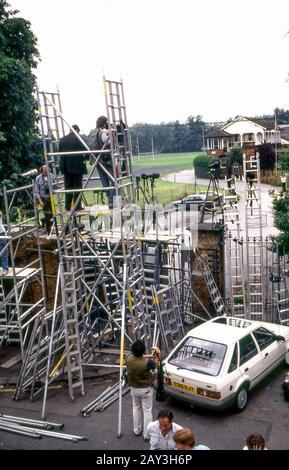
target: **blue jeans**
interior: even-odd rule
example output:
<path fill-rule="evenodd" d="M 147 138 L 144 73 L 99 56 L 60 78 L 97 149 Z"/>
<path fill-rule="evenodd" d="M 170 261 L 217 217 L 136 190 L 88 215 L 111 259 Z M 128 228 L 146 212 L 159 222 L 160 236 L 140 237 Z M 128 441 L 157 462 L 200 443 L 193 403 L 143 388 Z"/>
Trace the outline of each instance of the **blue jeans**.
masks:
<path fill-rule="evenodd" d="M 101 182 L 104 187 L 114 186 L 114 182 L 110 178 L 100 166 L 96 166 L 100 177 Z M 115 194 L 115 188 L 108 190 L 105 191 L 107 195 L 108 200 L 108 204 L 113 204 L 113 198 Z M 107 171 L 113 175 L 113 168 L 111 163 L 104 163 L 100 161 Z"/>
<path fill-rule="evenodd" d="M 1 239 L 0 240 L 0 253 L 6 246 L 6 250 L 1 254 L 1 266 L 3 269 L 4 270 L 8 270 L 8 245 L 7 240 Z"/>

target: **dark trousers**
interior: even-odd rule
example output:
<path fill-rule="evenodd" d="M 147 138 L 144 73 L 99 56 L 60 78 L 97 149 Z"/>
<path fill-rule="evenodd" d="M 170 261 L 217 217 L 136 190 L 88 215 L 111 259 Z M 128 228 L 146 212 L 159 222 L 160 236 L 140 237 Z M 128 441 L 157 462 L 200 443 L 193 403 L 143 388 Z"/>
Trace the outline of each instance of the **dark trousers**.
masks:
<path fill-rule="evenodd" d="M 97 168 L 100 178 L 101 182 L 104 187 L 114 186 L 114 182 L 113 181 L 107 174 L 103 169 L 98 166 Z M 115 189 L 108 189 L 110 190 L 106 190 L 106 192 L 108 200 L 108 204 L 111 205 L 113 204 L 113 198 L 115 194 Z M 101 162 L 106 169 L 109 173 L 113 174 L 113 168 L 111 164 L 109 163 L 105 163 Z"/>
<path fill-rule="evenodd" d="M 47 233 L 48 233 L 49 235 L 52 224 L 52 209 L 50 197 L 48 198 L 42 198 L 42 200 L 44 204 L 43 212 L 44 212 L 45 225 Z"/>
<path fill-rule="evenodd" d="M 82 174 L 69 173 L 65 173 L 64 176 L 64 186 L 65 190 L 72 189 L 81 189 L 82 187 Z M 80 193 L 78 192 L 80 191 L 74 191 L 70 193 L 65 193 L 65 207 L 68 212 L 71 208 L 72 202 L 73 199 L 75 204 L 77 198 Z M 80 202 L 79 201 L 78 207 L 80 206 Z"/>

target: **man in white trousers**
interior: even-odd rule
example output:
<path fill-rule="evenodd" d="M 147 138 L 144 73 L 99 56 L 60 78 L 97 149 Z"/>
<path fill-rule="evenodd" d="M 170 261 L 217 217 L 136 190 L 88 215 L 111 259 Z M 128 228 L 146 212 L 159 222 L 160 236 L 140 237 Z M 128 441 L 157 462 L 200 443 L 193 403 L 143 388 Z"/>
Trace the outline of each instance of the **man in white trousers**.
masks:
<path fill-rule="evenodd" d="M 135 435 L 145 434 L 148 423 L 152 421 L 153 388 L 153 384 L 155 376 L 157 358 L 160 358 L 160 350 L 157 348 L 152 348 L 151 355 L 145 357 L 146 348 L 144 342 L 141 340 L 137 340 L 132 344 L 131 353 L 127 355 L 126 360 L 128 383 L 131 389 L 132 400 L 133 404 L 133 430 Z"/>

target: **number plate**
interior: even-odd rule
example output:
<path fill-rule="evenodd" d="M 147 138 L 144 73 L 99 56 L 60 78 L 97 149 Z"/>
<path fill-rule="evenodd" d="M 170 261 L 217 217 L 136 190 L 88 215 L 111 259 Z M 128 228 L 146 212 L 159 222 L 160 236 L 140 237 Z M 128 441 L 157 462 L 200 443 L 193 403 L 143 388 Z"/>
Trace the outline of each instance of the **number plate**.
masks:
<path fill-rule="evenodd" d="M 175 388 L 179 389 L 195 394 L 197 393 L 196 387 L 189 386 L 183 383 L 179 383 L 174 381 L 172 381 L 172 386 Z"/>

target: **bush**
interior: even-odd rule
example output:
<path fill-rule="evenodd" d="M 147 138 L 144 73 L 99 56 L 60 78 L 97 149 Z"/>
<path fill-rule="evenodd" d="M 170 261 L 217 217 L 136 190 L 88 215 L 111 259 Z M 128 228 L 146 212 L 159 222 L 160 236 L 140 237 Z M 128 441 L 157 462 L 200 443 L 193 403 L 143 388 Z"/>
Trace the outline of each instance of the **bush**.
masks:
<path fill-rule="evenodd" d="M 209 173 L 208 175 L 209 169 L 209 165 L 210 165 L 215 162 L 219 162 L 219 159 L 208 155 L 200 155 L 195 158 L 193 162 L 196 177 L 203 178 L 209 178 Z M 219 177 L 220 175 L 220 167 L 216 168 L 216 176 Z"/>

